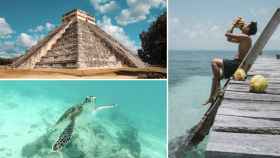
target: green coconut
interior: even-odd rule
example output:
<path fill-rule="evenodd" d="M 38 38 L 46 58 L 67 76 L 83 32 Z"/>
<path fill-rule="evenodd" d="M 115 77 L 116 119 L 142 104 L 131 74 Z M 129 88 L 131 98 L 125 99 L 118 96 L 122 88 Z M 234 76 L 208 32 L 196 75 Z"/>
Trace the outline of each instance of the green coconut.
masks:
<path fill-rule="evenodd" d="M 260 93 L 264 93 L 266 89 L 268 86 L 268 82 L 266 78 L 264 76 L 260 75 L 255 75 L 255 77 L 254 75 L 250 81 L 250 90 L 251 92 Z"/>
<path fill-rule="evenodd" d="M 242 81 L 245 80 L 246 76 L 246 71 L 245 73 L 244 69 L 240 68 L 238 68 L 235 72 L 233 76 L 234 78 L 234 80 Z"/>

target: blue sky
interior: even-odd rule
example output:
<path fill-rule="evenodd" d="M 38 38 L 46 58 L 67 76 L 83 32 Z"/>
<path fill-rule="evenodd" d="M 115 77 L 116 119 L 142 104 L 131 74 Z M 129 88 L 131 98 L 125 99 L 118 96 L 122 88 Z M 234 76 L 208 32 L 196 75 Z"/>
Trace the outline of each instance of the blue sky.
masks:
<path fill-rule="evenodd" d="M 0 56 L 5 57 L 14 56 L 24 52 L 28 48 L 35 44 L 40 39 L 46 35 L 51 30 L 60 24 L 61 17 L 64 13 L 73 9 L 78 8 L 87 11 L 92 15 L 96 16 L 97 22 L 100 27 L 112 35 L 133 50 L 137 49 L 141 44 L 139 37 L 139 33 L 148 28 L 152 21 L 166 9 L 166 0 L 90 0 L 14 0 L 7 0 L 0 3 Z"/>
<path fill-rule="evenodd" d="M 234 1 L 225 0 L 170 0 L 168 5 L 169 9 L 169 49 L 181 50 L 185 49 L 194 50 L 235 50 L 237 49 L 236 45 L 227 42 L 224 36 L 225 32 L 231 24 L 234 18 L 238 16 L 242 16 L 248 21 L 254 20 L 258 22 L 259 29 L 258 34 L 254 36 L 254 40 L 258 37 L 267 23 L 278 7 L 280 7 L 280 0 L 232 0 Z M 265 48 L 267 50 L 276 49 L 280 50 L 280 28 L 278 28 Z"/>

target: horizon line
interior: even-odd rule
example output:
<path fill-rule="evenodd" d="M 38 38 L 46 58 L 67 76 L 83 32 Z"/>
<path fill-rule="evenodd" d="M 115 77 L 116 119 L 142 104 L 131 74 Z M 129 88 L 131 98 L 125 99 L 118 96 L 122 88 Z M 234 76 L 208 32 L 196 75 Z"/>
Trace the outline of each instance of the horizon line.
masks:
<path fill-rule="evenodd" d="M 234 50 L 220 49 L 168 49 L 168 51 L 236 51 L 238 50 Z M 280 53 L 280 49 L 269 49 L 265 50 L 262 51 L 279 51 Z"/>

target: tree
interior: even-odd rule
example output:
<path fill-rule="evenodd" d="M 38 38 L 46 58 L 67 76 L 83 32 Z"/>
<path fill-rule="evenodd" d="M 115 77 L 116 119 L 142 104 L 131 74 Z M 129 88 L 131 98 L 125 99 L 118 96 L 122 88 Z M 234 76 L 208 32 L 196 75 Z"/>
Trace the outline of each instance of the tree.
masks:
<path fill-rule="evenodd" d="M 157 65 L 161 66 L 166 67 L 167 59 L 166 60 L 167 54 L 167 44 L 166 40 L 167 36 L 167 15 L 165 11 L 163 14 L 158 17 L 156 21 L 152 23 L 147 32 L 143 31 L 140 35 L 141 43 L 142 47 L 143 48 L 138 50 L 138 54 L 139 56 L 143 61 L 152 65 Z"/>

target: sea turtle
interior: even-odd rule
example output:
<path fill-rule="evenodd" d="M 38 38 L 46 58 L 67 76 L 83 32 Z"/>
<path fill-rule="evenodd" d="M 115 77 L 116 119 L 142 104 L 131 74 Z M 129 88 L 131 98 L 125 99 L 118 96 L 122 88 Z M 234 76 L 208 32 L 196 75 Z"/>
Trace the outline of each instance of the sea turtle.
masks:
<path fill-rule="evenodd" d="M 66 127 L 60 135 L 52 147 L 53 152 L 54 151 L 58 151 L 62 149 L 71 139 L 71 135 L 72 136 L 77 118 L 85 114 L 89 114 L 92 112 L 96 112 L 100 110 L 106 109 L 113 108 L 117 105 L 114 104 L 110 105 L 101 105 L 97 106 L 95 103 L 96 97 L 91 96 L 87 96 L 83 102 L 70 108 L 64 112 L 64 113 L 58 120 L 55 124 L 55 126 L 57 126 L 63 122 L 66 121 L 70 121 Z"/>

